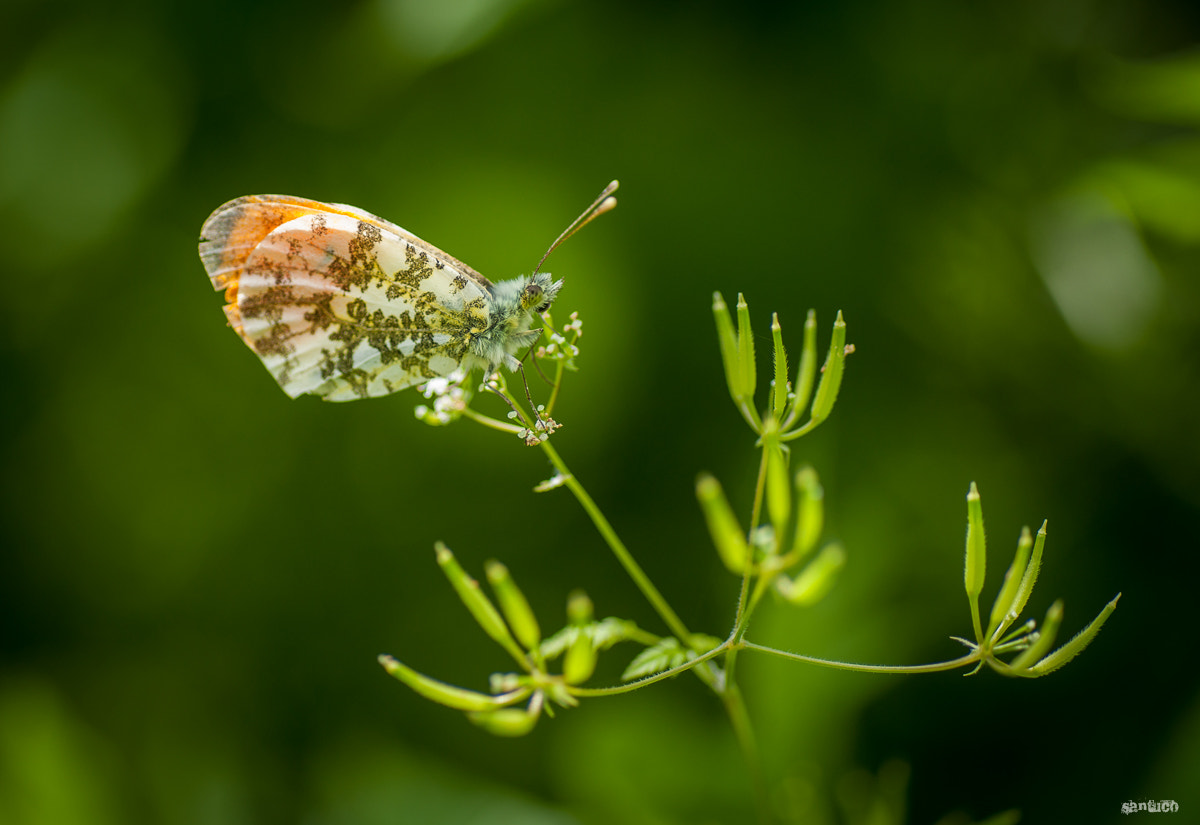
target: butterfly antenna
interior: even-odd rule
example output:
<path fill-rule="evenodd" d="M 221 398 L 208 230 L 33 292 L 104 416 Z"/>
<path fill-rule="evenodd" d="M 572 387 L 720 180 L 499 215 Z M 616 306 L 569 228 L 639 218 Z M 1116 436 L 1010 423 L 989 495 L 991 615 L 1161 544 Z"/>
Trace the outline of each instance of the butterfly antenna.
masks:
<path fill-rule="evenodd" d="M 540 270 L 545 261 L 554 250 L 585 225 L 597 217 L 614 208 L 617 204 L 617 199 L 611 195 L 617 189 L 620 183 L 614 179 L 600 194 L 594 202 L 568 226 L 550 246 L 533 271 L 536 275 Z"/>

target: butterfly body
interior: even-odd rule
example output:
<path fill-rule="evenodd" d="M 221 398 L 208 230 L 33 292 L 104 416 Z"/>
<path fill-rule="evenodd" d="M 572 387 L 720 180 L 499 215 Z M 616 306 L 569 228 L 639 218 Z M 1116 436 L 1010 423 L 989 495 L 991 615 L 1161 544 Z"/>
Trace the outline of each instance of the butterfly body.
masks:
<path fill-rule="evenodd" d="M 220 206 L 203 224 L 199 253 L 215 289 L 225 290 L 228 323 L 258 355 L 288 395 L 315 394 L 327 400 L 348 400 L 387 394 L 455 371 L 519 366 L 514 354 L 536 341 L 541 330 L 530 330 L 535 313 L 547 310 L 563 284 L 543 272 L 495 284 L 473 269 L 403 229 L 355 207 L 284 196 L 242 197 Z"/>

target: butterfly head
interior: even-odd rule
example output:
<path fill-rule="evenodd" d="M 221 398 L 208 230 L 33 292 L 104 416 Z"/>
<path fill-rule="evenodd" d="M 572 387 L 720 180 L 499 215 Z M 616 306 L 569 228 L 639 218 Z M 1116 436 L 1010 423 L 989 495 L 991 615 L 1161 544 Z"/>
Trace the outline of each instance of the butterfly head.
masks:
<path fill-rule="evenodd" d="M 539 272 L 525 279 L 520 296 L 520 305 L 525 311 L 541 313 L 547 311 L 555 299 L 564 282 L 560 279 L 555 283 L 549 273 Z"/>

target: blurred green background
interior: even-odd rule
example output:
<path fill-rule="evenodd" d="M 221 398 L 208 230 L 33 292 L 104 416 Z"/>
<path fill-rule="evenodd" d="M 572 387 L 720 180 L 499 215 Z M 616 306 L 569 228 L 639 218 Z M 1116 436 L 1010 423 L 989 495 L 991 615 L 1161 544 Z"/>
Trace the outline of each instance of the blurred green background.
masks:
<path fill-rule="evenodd" d="M 548 243 L 611 178 L 621 178 L 620 206 L 556 252 L 548 268 L 567 282 L 557 308 L 584 318 L 582 372 L 566 384 L 555 443 L 690 626 L 724 636 L 737 590 L 711 550 L 691 489 L 698 471 L 714 471 L 746 513 L 756 466 L 752 439 L 728 400 L 711 322 L 711 293 L 747 294 L 765 356 L 772 310 L 796 347 L 807 308 L 817 309 L 823 342 L 839 308 L 855 345 L 835 417 L 795 449 L 825 483 L 829 536 L 845 542 L 850 561 L 832 595 L 804 612 L 768 604 L 750 636 L 811 655 L 888 664 L 953 658 L 971 627 L 960 583 L 967 487 L 979 483 L 991 539 L 990 600 L 1022 526 L 1050 518 L 1045 570 L 1029 609 L 1039 620 L 1055 596 L 1066 598 L 1065 639 L 1123 590 L 1121 606 L 1085 655 L 1046 680 L 853 675 L 745 657 L 742 678 L 783 822 L 865 822 L 853 799 L 897 797 L 908 764 L 907 822 L 1021 809 L 1026 822 L 1128 822 L 1119 809 L 1127 799 L 1176 799 L 1172 823 L 1199 822 L 1200 698 L 1193 641 L 1200 478 L 1200 51 L 1200 9 L 1186 0 L 1060 0 L 809 3 L 573 3 L 538 0 L 56 3 L 9 0 L 0 13 L 0 242 L 3 246 L 3 551 L 0 557 L 0 821 L 6 825 L 277 823 L 748 823 L 749 788 L 720 706 L 690 677 L 560 714 L 520 741 L 494 739 L 386 677 L 374 657 L 388 651 L 421 670 L 476 689 L 510 664 L 464 614 L 433 562 L 432 543 L 442 538 L 477 575 L 488 556 L 506 561 L 549 628 L 559 626 L 568 590 L 585 586 L 598 610 L 662 630 L 566 492 L 530 492 L 550 471 L 541 453 L 468 423 L 432 430 L 413 419 L 416 392 L 345 405 L 288 399 L 226 324 L 195 252 L 200 223 L 219 203 L 242 194 L 279 192 L 354 204 L 398 223 L 497 280 L 530 270 Z M 613 683 L 633 649 L 608 654 L 595 683 Z"/>

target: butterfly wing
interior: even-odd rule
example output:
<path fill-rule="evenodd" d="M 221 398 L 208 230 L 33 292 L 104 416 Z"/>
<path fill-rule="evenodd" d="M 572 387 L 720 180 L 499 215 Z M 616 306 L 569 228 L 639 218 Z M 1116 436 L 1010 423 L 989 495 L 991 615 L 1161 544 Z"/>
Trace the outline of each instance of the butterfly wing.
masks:
<path fill-rule="evenodd" d="M 236 199 L 217 209 L 203 226 L 199 252 L 215 288 L 225 290 L 228 303 L 225 310 L 231 326 L 258 355 L 290 397 L 310 392 L 331 401 L 383 395 L 453 371 L 464 357 L 470 336 L 487 325 L 492 284 L 479 273 L 393 224 L 355 208 L 284 196 L 252 196 Z"/>

